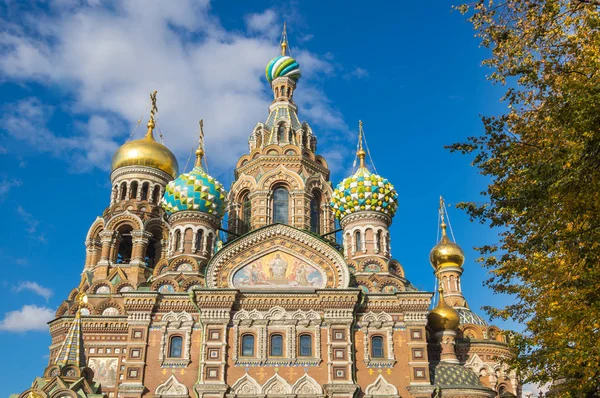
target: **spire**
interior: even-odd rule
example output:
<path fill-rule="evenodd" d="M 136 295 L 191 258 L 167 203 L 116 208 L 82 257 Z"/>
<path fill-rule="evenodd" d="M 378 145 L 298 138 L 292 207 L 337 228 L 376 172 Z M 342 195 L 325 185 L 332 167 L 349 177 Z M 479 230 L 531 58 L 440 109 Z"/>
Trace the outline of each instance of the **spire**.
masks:
<path fill-rule="evenodd" d="M 440 241 L 443 242 L 449 242 L 449 238 L 448 238 L 446 230 L 447 226 L 445 222 L 445 203 L 443 198 L 440 194 L 439 203 L 439 209 L 440 219 L 441 237 Z"/>
<path fill-rule="evenodd" d="M 150 139 L 154 141 L 153 131 L 155 127 L 156 124 L 155 119 L 155 115 L 158 111 L 157 104 L 157 100 L 156 98 L 157 94 L 157 90 L 154 90 L 150 95 L 151 104 L 150 117 L 150 118 L 147 125 L 148 129 L 145 138 Z"/>
<path fill-rule="evenodd" d="M 195 151 L 196 159 L 195 163 L 195 167 L 202 167 L 202 160 L 205 152 L 204 151 L 204 139 L 203 124 L 203 120 L 202 118 L 199 122 L 199 142 L 197 150 Z"/>
<path fill-rule="evenodd" d="M 288 51 L 288 42 L 286 30 L 286 22 L 284 21 L 283 29 L 280 43 L 281 49 L 281 54 L 282 56 L 286 56 Z"/>
<path fill-rule="evenodd" d="M 74 319 L 56 358 L 55 363 L 63 366 L 68 365 L 74 365 L 78 367 L 86 366 L 81 329 L 81 308 L 83 304 L 87 303 L 87 295 L 80 291 L 75 298 L 77 309 L 75 319 Z"/>
<path fill-rule="evenodd" d="M 359 130 L 358 143 L 357 158 L 358 156 L 360 162 L 359 167 L 361 169 L 366 169 L 365 162 L 366 153 L 363 148 L 363 138 L 364 134 L 363 129 L 363 124 L 362 120 L 359 120 Z"/>

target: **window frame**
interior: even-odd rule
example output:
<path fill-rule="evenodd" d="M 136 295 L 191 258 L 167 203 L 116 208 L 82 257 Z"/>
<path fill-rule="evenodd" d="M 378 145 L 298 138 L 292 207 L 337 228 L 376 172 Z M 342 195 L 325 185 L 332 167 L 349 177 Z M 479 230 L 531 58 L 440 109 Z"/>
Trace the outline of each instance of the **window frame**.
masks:
<path fill-rule="evenodd" d="M 183 358 L 183 336 L 182 336 L 178 334 L 174 334 L 174 335 L 169 336 L 169 346 L 167 354 L 167 358 L 172 358 L 179 359 Z M 174 357 L 173 352 L 173 341 L 178 338 L 180 346 L 178 347 L 179 351 L 179 355 Z"/>
<path fill-rule="evenodd" d="M 309 333 L 303 333 L 298 335 L 298 349 L 297 354 L 299 358 L 309 358 L 313 357 L 314 348 L 313 345 L 313 335 Z M 309 338 L 309 349 L 310 351 L 308 355 L 303 355 L 302 352 L 302 342 L 303 338 Z"/>
<path fill-rule="evenodd" d="M 375 335 L 370 336 L 370 357 L 373 359 L 385 359 L 385 337 L 379 334 L 377 334 Z M 381 342 L 381 348 L 380 346 L 381 354 L 382 355 L 375 355 L 375 346 L 374 342 L 376 339 Z"/>
<path fill-rule="evenodd" d="M 272 192 L 273 192 L 272 197 L 272 223 L 276 223 L 289 224 L 290 198 L 289 193 L 289 189 L 285 186 L 278 185 L 274 188 Z M 285 219 L 280 221 L 277 216 L 277 210 L 279 206 L 283 206 L 285 203 Z M 285 192 L 285 198 L 276 198 L 277 192 Z"/>
<path fill-rule="evenodd" d="M 255 347 L 256 343 L 256 338 L 254 334 L 250 333 L 245 333 L 241 335 L 240 344 L 240 357 L 248 358 L 255 357 L 256 351 Z M 244 354 L 245 350 L 244 342 L 246 338 L 251 338 L 252 340 L 252 353 L 249 355 Z"/>
<path fill-rule="evenodd" d="M 272 357 L 283 357 L 284 355 L 284 351 L 285 341 L 282 333 L 273 333 L 269 335 L 269 356 Z M 275 338 L 279 338 L 281 339 L 280 348 L 280 353 L 278 354 L 274 354 L 273 351 L 273 339 Z"/>

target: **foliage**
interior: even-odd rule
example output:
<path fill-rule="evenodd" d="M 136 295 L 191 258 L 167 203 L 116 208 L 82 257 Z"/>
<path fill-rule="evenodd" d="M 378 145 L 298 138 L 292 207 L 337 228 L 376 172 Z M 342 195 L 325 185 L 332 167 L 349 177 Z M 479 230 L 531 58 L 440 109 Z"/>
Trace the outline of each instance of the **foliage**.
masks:
<path fill-rule="evenodd" d="M 479 248 L 482 263 L 491 270 L 492 277 L 486 282 L 495 292 L 511 294 L 516 298 L 515 304 L 489 310 L 493 316 L 518 320 L 526 325 L 525 331 L 513 340 L 516 356 L 510 361 L 526 381 L 541 382 L 563 379 L 567 384 L 562 386 L 560 396 L 600 395 L 600 3 L 593 0 L 508 0 L 500 3 L 487 0 L 457 8 L 467 14 L 484 46 L 491 50 L 491 57 L 483 62 L 492 69 L 490 80 L 508 87 L 504 99 L 507 109 L 504 115 L 483 118 L 484 134 L 450 146 L 450 150 L 475 155 L 473 164 L 492 181 L 484 194 L 490 198 L 487 204 L 461 203 L 472 219 L 503 229 L 498 244 Z"/>

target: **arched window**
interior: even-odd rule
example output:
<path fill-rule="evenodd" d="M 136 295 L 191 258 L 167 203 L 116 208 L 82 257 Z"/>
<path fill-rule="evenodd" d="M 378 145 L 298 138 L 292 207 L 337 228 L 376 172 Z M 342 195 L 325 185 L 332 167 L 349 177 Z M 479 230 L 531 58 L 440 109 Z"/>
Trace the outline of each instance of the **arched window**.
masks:
<path fill-rule="evenodd" d="M 147 199 L 148 201 L 149 184 L 150 183 L 146 182 L 144 184 L 143 182 L 142 188 L 140 200 L 146 201 Z"/>
<path fill-rule="evenodd" d="M 310 203 L 310 230 L 315 233 L 320 234 L 320 215 L 321 195 L 317 192 L 313 192 L 313 197 Z"/>
<path fill-rule="evenodd" d="M 126 182 L 124 182 L 121 184 L 120 193 L 120 200 L 125 200 L 126 198 L 127 190 L 127 186 Z"/>
<path fill-rule="evenodd" d="M 241 220 L 242 222 L 241 233 L 245 233 L 250 230 L 251 222 L 251 201 L 247 192 L 242 198 Z"/>
<path fill-rule="evenodd" d="M 242 349 L 241 356 L 250 357 L 254 356 L 254 335 L 250 334 L 246 334 L 242 336 Z"/>
<path fill-rule="evenodd" d="M 371 339 L 371 357 L 374 358 L 384 358 L 383 337 L 381 336 L 373 336 Z"/>
<path fill-rule="evenodd" d="M 117 253 L 116 264 L 126 264 L 130 262 L 132 254 L 132 239 L 131 232 L 133 228 L 127 225 L 122 227 L 118 231 L 120 239 L 119 240 Z"/>
<path fill-rule="evenodd" d="M 285 126 L 284 124 L 280 124 L 278 128 L 278 142 L 281 143 L 285 142 Z"/>
<path fill-rule="evenodd" d="M 160 188 L 160 186 L 156 185 L 153 190 L 152 197 L 152 202 L 156 204 L 159 202 Z"/>
<path fill-rule="evenodd" d="M 180 250 L 179 249 L 181 242 L 181 232 L 180 230 L 176 230 L 175 232 L 175 236 L 173 252 L 174 251 Z"/>
<path fill-rule="evenodd" d="M 135 181 L 131 183 L 130 190 L 130 198 L 133 199 L 137 198 L 138 183 Z"/>
<path fill-rule="evenodd" d="M 384 250 L 384 244 L 382 231 L 381 230 L 377 232 L 377 241 L 379 248 L 378 246 L 379 251 L 383 252 Z"/>
<path fill-rule="evenodd" d="M 357 251 L 362 250 L 362 246 L 361 237 L 360 231 L 356 231 L 355 234 L 355 251 Z"/>
<path fill-rule="evenodd" d="M 283 336 L 280 334 L 273 334 L 270 336 L 269 355 L 272 356 L 283 356 Z"/>
<path fill-rule="evenodd" d="M 199 229 L 196 234 L 195 248 L 197 252 L 198 251 L 202 250 L 203 231 L 204 230 Z"/>
<path fill-rule="evenodd" d="M 298 355 L 304 357 L 308 356 L 312 356 L 312 336 L 307 334 L 304 334 L 299 336 L 299 350 Z"/>
<path fill-rule="evenodd" d="M 212 233 L 209 233 L 207 236 L 207 244 L 206 246 L 209 253 L 213 253 L 214 249 L 213 245 L 214 239 L 214 237 Z"/>
<path fill-rule="evenodd" d="M 279 187 L 274 190 L 273 197 L 273 223 L 281 223 L 288 224 L 288 219 L 289 195 L 287 189 Z"/>
<path fill-rule="evenodd" d="M 169 353 L 169 357 L 172 358 L 181 358 L 182 356 L 182 337 L 180 336 L 174 336 L 170 338 Z"/>

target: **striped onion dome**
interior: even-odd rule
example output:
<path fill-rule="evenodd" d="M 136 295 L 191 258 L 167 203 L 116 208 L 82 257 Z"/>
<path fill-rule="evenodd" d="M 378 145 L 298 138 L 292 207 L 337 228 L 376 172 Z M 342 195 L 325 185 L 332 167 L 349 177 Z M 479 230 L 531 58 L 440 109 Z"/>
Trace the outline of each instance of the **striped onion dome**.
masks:
<path fill-rule="evenodd" d="M 266 77 L 270 84 L 274 79 L 280 77 L 288 77 L 296 81 L 301 77 L 301 73 L 300 66 L 297 61 L 293 58 L 287 55 L 282 55 L 274 58 L 269 62 L 266 68 Z"/>

